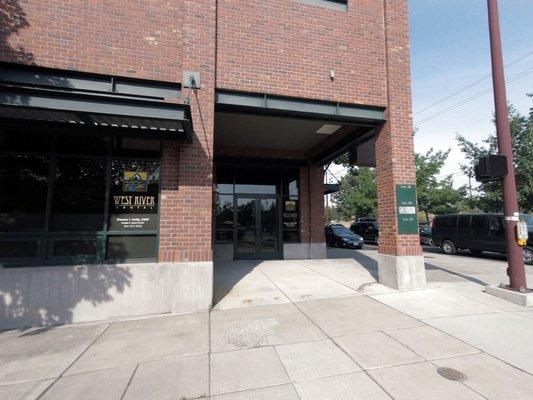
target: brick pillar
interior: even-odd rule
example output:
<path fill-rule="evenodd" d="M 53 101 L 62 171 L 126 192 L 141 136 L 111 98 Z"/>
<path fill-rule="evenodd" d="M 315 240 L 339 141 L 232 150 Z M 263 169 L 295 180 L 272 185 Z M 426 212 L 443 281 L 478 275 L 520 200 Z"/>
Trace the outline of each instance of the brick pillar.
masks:
<path fill-rule="evenodd" d="M 324 232 L 324 204 L 323 167 L 300 167 L 300 224 L 301 244 L 309 247 L 308 253 L 310 258 L 326 258 L 326 250 Z"/>
<path fill-rule="evenodd" d="M 398 234 L 395 188 L 397 184 L 416 184 L 411 107 L 411 90 L 408 15 L 407 0 L 385 0 L 384 5 L 384 12 L 387 85 L 387 122 L 376 137 L 376 174 L 378 193 L 378 207 L 380 238 L 378 264 L 380 282 L 394 288 L 405 289 L 425 286 L 425 269 L 418 234 Z"/>
<path fill-rule="evenodd" d="M 201 88 L 196 90 L 182 89 L 182 98 L 190 97 L 194 134 L 192 143 L 178 146 L 168 143 L 164 144 L 163 155 L 161 216 L 159 260 L 175 262 L 212 262 L 212 196 L 213 162 L 214 107 L 215 72 L 215 0 L 184 0 L 182 7 L 183 56 L 181 69 L 200 72 Z"/>

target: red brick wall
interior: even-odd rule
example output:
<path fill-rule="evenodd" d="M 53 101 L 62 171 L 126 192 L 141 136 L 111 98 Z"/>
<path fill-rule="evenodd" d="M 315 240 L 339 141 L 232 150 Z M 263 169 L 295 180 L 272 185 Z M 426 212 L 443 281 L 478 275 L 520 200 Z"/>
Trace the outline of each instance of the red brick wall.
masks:
<path fill-rule="evenodd" d="M 294 0 L 129 0 L 1 0 L 0 60 L 51 67 L 151 79 L 181 82 L 182 70 L 195 70 L 201 72 L 202 88 L 191 99 L 195 135 L 193 143 L 179 147 L 166 143 L 163 156 L 160 259 L 166 261 L 211 260 L 212 223 L 211 219 L 214 118 L 214 88 L 220 88 L 382 106 L 387 106 L 389 120 L 376 141 L 377 172 L 382 243 L 380 251 L 389 254 L 420 254 L 417 235 L 396 235 L 394 184 L 414 182 L 413 145 L 411 118 L 407 0 L 349 0 L 347 12 L 302 4 Z M 311 207 L 302 203 L 302 215 L 308 215 L 307 222 L 302 219 L 302 240 L 323 241 L 322 216 L 323 202 L 321 172 L 311 171 L 312 190 L 306 194 L 302 179 L 302 196 L 311 199 Z M 219 37 L 215 35 L 217 4 Z M 335 69 L 335 81 L 329 78 L 330 69 Z"/>
<path fill-rule="evenodd" d="M 324 188 L 323 184 L 324 176 L 322 167 L 300 167 L 300 189 L 299 193 L 300 207 L 300 226 L 301 242 L 320 243 L 325 242 L 324 231 Z"/>
<path fill-rule="evenodd" d="M 41 66 L 170 81 L 181 81 L 183 0 L 10 0 L 0 1 L 3 14 L 8 16 L 1 27 L 0 50 L 0 60 L 10 62 L 33 63 Z"/>
<path fill-rule="evenodd" d="M 421 255 L 421 249 L 418 234 L 412 235 L 397 235 L 397 228 L 395 185 L 400 184 L 416 184 L 414 160 L 413 133 L 411 114 L 411 91 L 409 37 L 407 0 L 389 0 L 386 2 L 385 17 L 387 40 L 386 44 L 387 52 L 387 79 L 388 95 L 387 122 L 376 139 L 376 175 L 378 190 L 378 208 L 380 235 L 379 253 L 393 255 Z"/>
<path fill-rule="evenodd" d="M 178 159 L 172 158 L 173 150 L 167 146 L 164 155 L 169 162 L 164 168 L 164 172 L 170 175 L 169 188 L 164 181 L 161 210 L 160 248 L 159 261 L 212 261 L 212 198 L 213 164 L 215 58 L 215 0 L 184 0 L 184 8 L 189 11 L 183 16 L 183 46 L 184 54 L 182 65 L 184 69 L 201 72 L 201 89 L 194 92 L 185 90 L 185 94 L 190 95 L 192 116 L 195 133 L 193 143 L 181 146 Z M 178 168 L 179 174 L 171 174 Z"/>
<path fill-rule="evenodd" d="M 219 31 L 218 44 L 217 87 L 221 88 L 255 92 L 263 92 L 290 96 L 314 98 L 352 103 L 386 105 L 384 36 L 383 25 L 383 0 L 349 0 L 347 12 L 309 5 L 292 0 L 267 1 L 263 0 L 219 0 Z M 329 74 L 330 69 L 335 69 L 335 80 L 331 82 Z"/>

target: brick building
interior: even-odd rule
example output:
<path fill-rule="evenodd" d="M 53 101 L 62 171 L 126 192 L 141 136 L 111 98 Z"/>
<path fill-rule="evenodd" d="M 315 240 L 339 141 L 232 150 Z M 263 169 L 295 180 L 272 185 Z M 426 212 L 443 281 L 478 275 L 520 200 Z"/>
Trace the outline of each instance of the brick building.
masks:
<path fill-rule="evenodd" d="M 211 307 L 213 260 L 325 258 L 326 254 L 323 221 L 323 165 L 349 150 L 355 164 L 377 166 L 380 235 L 379 256 L 380 281 L 399 288 L 421 286 L 425 281 L 418 233 L 401 228 L 397 188 L 415 183 L 412 127 L 407 0 L 142 0 L 122 1 L 2 0 L 0 36 L 0 263 L 0 326 L 79 321 L 122 315 L 190 311 Z"/>

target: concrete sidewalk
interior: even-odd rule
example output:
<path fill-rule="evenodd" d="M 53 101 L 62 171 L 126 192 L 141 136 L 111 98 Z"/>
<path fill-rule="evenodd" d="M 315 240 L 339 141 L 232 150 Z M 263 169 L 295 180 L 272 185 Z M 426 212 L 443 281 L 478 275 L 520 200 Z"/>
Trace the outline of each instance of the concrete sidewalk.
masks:
<path fill-rule="evenodd" d="M 0 333 L 0 400 L 21 399 L 168 399 L 259 400 L 428 399 L 533 399 L 533 312 L 483 293 L 483 286 L 471 280 L 443 280 L 431 282 L 424 290 L 398 292 L 375 283 L 375 271 L 369 261 L 363 265 L 351 258 L 342 259 L 227 263 L 216 265 L 216 305 L 211 312 L 132 319 Z M 436 371 L 441 367 L 451 368 L 467 375 L 463 382 L 446 379 Z"/>

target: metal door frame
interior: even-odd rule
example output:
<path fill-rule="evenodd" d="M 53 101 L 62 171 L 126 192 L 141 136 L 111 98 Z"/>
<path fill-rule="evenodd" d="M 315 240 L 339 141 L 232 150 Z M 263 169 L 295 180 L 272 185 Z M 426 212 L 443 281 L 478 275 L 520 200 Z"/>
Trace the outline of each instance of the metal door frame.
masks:
<path fill-rule="evenodd" d="M 234 194 L 233 205 L 233 252 L 235 260 L 258 260 L 279 259 L 283 259 L 282 242 L 282 211 L 281 196 L 276 194 L 264 194 L 240 193 L 238 194 Z M 254 199 L 256 205 L 255 210 L 255 252 L 249 255 L 247 254 L 243 255 L 238 253 L 238 231 L 238 198 L 250 199 Z M 277 246 L 277 251 L 265 255 L 261 250 L 261 199 L 274 199 L 277 203 L 277 231 L 278 235 Z"/>

